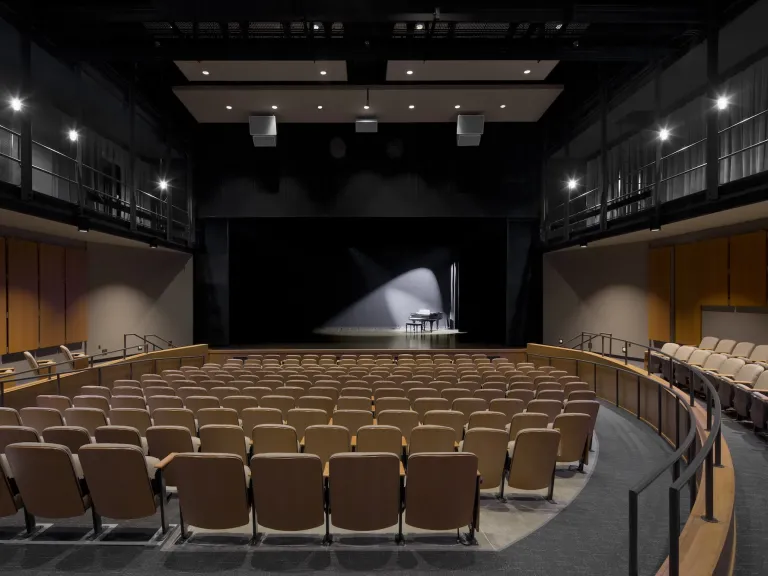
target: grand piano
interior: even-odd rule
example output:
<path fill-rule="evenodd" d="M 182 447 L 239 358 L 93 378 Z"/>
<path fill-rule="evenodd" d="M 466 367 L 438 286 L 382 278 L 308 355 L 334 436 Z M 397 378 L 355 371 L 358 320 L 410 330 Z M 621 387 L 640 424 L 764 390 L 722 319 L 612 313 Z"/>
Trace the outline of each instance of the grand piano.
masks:
<path fill-rule="evenodd" d="M 423 330 L 426 322 L 429 322 L 431 332 L 433 329 L 433 322 L 439 330 L 439 322 L 444 316 L 444 312 L 433 312 L 426 309 L 422 309 L 415 313 L 411 313 L 409 317 L 409 322 L 412 323 L 420 322 Z"/>

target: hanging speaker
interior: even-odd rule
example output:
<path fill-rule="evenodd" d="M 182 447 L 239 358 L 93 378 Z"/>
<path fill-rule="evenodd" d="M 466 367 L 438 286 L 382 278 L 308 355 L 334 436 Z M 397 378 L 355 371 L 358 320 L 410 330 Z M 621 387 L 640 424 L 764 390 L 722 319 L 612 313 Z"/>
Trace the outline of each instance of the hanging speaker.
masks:
<path fill-rule="evenodd" d="M 249 116 L 249 128 L 253 141 L 255 147 L 276 147 L 277 125 L 276 118 L 273 114 L 269 116 Z"/>
<path fill-rule="evenodd" d="M 457 121 L 457 146 L 479 146 L 484 127 L 484 115 L 469 115 L 459 114 Z"/>

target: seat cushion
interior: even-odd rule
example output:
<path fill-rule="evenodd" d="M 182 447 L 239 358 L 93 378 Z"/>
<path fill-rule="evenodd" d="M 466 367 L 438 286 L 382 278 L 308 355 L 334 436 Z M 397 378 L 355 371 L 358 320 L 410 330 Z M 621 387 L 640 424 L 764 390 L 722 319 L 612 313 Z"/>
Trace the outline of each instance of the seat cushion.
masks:
<path fill-rule="evenodd" d="M 157 470 L 156 465 L 160 463 L 160 459 L 153 457 L 149 456 L 145 456 L 147 471 L 148 475 L 150 479 L 154 479 Z"/>

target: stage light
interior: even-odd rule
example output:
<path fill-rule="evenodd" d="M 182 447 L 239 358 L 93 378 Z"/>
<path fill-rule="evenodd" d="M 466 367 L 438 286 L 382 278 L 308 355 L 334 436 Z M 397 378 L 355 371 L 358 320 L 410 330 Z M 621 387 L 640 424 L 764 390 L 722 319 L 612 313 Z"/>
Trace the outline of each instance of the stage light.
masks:
<path fill-rule="evenodd" d="M 531 70 L 529 69 L 527 69 L 522 72 L 526 75 L 530 74 Z"/>
<path fill-rule="evenodd" d="M 227 105 L 226 108 L 228 110 L 232 110 L 232 106 L 231 105 Z"/>
<path fill-rule="evenodd" d="M 729 103 L 729 101 L 728 97 L 724 96 L 720 96 L 719 98 L 718 96 L 716 103 L 718 110 L 724 110 L 728 107 Z"/>
<path fill-rule="evenodd" d="M 580 247 L 582 248 L 586 248 L 588 245 L 589 244 L 585 241 L 583 241 L 580 243 Z"/>
<path fill-rule="evenodd" d="M 413 105 L 409 105 L 409 109 L 413 109 L 416 107 Z"/>
<path fill-rule="evenodd" d="M 569 179 L 567 185 L 569 190 L 573 190 L 576 189 L 577 185 L 577 181 L 574 179 Z"/>
<path fill-rule="evenodd" d="M 418 23 L 415 25 L 415 29 L 418 30 L 423 30 L 424 28 L 424 24 L 422 23 Z"/>
<path fill-rule="evenodd" d="M 273 105 L 270 107 L 274 110 L 277 110 L 278 108 L 278 106 L 277 105 Z"/>
<path fill-rule="evenodd" d="M 323 108 L 323 106 L 322 105 L 318 105 L 318 110 L 322 110 Z"/>
<path fill-rule="evenodd" d="M 68 137 L 70 141 L 75 142 L 78 140 L 79 135 L 77 131 L 73 129 L 70 129 L 68 133 Z"/>
<path fill-rule="evenodd" d="M 408 75 L 413 75 L 413 71 L 411 70 L 407 70 L 406 73 Z"/>
<path fill-rule="evenodd" d="M 664 141 L 665 141 L 669 138 L 670 134 L 670 133 L 669 129 L 665 128 L 663 128 L 659 131 L 658 136 L 659 140 Z"/>
<path fill-rule="evenodd" d="M 22 110 L 23 105 L 22 100 L 17 97 L 11 98 L 10 105 L 12 109 L 12 110 L 17 112 Z"/>
<path fill-rule="evenodd" d="M 501 104 L 500 107 L 502 109 L 503 109 L 507 106 L 505 104 Z"/>
<path fill-rule="evenodd" d="M 366 110 L 370 109 L 370 106 L 366 104 L 365 106 L 364 104 L 364 109 Z"/>
<path fill-rule="evenodd" d="M 327 74 L 327 71 L 323 70 L 322 71 L 321 69 L 320 74 L 324 76 Z"/>
<path fill-rule="evenodd" d="M 210 74 L 208 70 L 202 70 L 202 74 L 206 76 L 208 76 Z"/>
<path fill-rule="evenodd" d="M 458 105 L 455 105 L 455 109 L 460 109 L 460 105 L 456 104 Z"/>
<path fill-rule="evenodd" d="M 168 186 L 168 184 L 167 180 L 163 179 L 161 179 L 158 184 L 160 190 L 167 190 Z"/>

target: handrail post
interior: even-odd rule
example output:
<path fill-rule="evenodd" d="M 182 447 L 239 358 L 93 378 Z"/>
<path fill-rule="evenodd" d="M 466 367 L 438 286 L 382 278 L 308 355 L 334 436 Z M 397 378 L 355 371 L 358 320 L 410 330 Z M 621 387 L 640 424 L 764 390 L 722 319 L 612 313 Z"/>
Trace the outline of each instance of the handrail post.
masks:
<path fill-rule="evenodd" d="M 669 572 L 670 576 L 679 576 L 679 538 L 680 516 L 680 493 L 670 486 L 669 495 Z"/>
<path fill-rule="evenodd" d="M 717 436 L 714 446 L 715 454 L 715 467 L 722 467 L 721 459 L 722 443 L 722 420 L 721 424 L 718 429 Z"/>
<path fill-rule="evenodd" d="M 637 418 L 640 419 L 641 417 L 641 388 L 640 377 L 638 374 L 637 379 Z"/>
<path fill-rule="evenodd" d="M 616 377 L 615 380 L 615 391 L 616 401 L 615 403 L 618 408 L 619 404 L 619 372 L 618 368 L 615 372 Z"/>
<path fill-rule="evenodd" d="M 680 403 L 679 398 L 675 397 L 675 450 L 679 449 L 680 441 Z M 673 482 L 677 481 L 680 475 L 680 459 L 675 461 L 673 468 Z"/>
<path fill-rule="evenodd" d="M 704 519 L 709 522 L 712 522 L 716 521 L 713 514 L 714 485 L 713 455 L 711 449 L 706 455 L 705 466 L 705 497 L 706 509 Z"/>
<path fill-rule="evenodd" d="M 126 357 L 127 351 L 127 334 L 124 334 L 124 340 L 123 355 L 123 359 L 127 358 Z"/>
<path fill-rule="evenodd" d="M 57 395 L 61 395 L 60 372 L 59 374 L 58 371 L 56 376 L 57 384 Z"/>
<path fill-rule="evenodd" d="M 625 341 L 624 348 L 624 361 L 625 365 L 628 365 L 628 343 L 629 342 Z"/>
<path fill-rule="evenodd" d="M 658 435 L 662 437 L 662 389 L 661 385 L 657 385 L 657 419 Z"/>
<path fill-rule="evenodd" d="M 692 512 L 697 495 L 696 474 L 693 474 L 688 482 L 689 490 L 689 501 L 690 509 Z M 687 465 L 690 465 L 695 457 L 696 447 L 695 442 L 693 442 L 689 445 L 688 454 L 688 460 Z M 689 426 L 693 426 L 694 424 L 691 419 L 690 412 L 689 414 Z"/>
<path fill-rule="evenodd" d="M 711 430 L 712 416 L 712 406 L 711 387 L 707 385 L 706 402 L 707 406 L 706 415 L 706 430 L 709 431 Z"/>
<path fill-rule="evenodd" d="M 629 495 L 629 572 L 630 576 L 637 576 L 639 572 L 638 561 L 638 494 L 634 490 L 630 490 Z"/>

